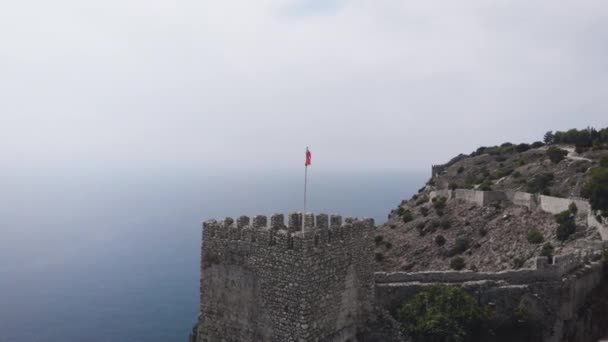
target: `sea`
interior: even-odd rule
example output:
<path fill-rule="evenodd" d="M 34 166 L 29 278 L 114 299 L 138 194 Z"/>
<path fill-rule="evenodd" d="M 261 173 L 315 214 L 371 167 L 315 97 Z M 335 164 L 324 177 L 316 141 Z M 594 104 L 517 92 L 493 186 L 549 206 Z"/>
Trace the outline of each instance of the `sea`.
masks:
<path fill-rule="evenodd" d="M 31 168 L 27 171 L 2 175 L 0 191 L 0 342 L 185 342 L 198 314 L 199 266 L 202 221 L 206 219 L 297 211 L 303 208 L 303 174 L 274 171 L 227 170 L 213 173 L 200 169 L 179 170 L 175 169 L 83 170 L 64 168 L 47 170 Z M 385 222 L 389 211 L 417 191 L 429 174 L 404 170 L 354 172 L 346 170 L 310 173 L 308 206 L 312 212 L 340 213 L 345 216 L 372 217 L 379 223 Z"/>

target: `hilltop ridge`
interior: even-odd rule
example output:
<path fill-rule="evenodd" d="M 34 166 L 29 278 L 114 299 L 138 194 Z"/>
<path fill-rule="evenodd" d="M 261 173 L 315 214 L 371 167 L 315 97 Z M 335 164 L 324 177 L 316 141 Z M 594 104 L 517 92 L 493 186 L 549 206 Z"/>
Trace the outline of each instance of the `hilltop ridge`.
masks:
<path fill-rule="evenodd" d="M 590 128 L 582 131 L 548 132 L 543 142 L 528 144 L 505 143 L 499 146 L 481 147 L 469 155 L 461 154 L 444 164 L 432 166 L 432 178 L 411 199 L 402 201 L 389 215 L 388 221 L 376 231 L 375 248 L 377 269 L 385 271 L 412 271 L 462 269 L 485 271 L 497 271 L 531 266 L 536 256 L 561 254 L 570 252 L 601 239 L 598 229 L 589 226 L 585 217 L 577 214 L 578 208 L 572 207 L 570 213 L 560 213 L 561 217 L 542 210 L 537 210 L 536 205 L 523 205 L 501 198 L 482 205 L 459 198 L 449 199 L 436 193 L 452 190 L 494 191 L 507 194 L 528 193 L 538 202 L 541 195 L 559 198 L 580 199 L 583 206 L 595 194 L 593 215 L 597 215 L 601 222 L 607 211 L 598 210 L 597 205 L 602 205 L 606 189 L 592 182 L 603 178 L 596 175 L 608 169 L 608 129 L 596 130 Z"/>

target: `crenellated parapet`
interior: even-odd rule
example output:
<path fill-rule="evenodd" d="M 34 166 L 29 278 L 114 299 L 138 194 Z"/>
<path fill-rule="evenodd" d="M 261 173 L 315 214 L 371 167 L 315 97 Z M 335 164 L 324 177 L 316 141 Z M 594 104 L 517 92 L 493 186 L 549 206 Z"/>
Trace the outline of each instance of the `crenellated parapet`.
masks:
<path fill-rule="evenodd" d="M 245 216 L 241 216 L 235 220 L 229 217 L 219 221 L 215 220 L 209 220 L 203 223 L 203 243 L 218 240 L 226 242 L 231 241 L 236 241 L 254 246 L 280 248 L 287 250 L 296 250 L 316 248 L 322 248 L 329 244 L 338 244 L 348 242 L 353 239 L 364 239 L 374 227 L 374 219 L 367 218 L 363 219 L 349 218 L 344 219 L 339 215 L 320 214 L 316 216 L 312 214 L 291 213 L 287 217 L 287 226 L 283 214 L 274 214 L 269 219 L 264 215 L 257 215 L 252 218 Z"/>
<path fill-rule="evenodd" d="M 342 341 L 355 338 L 357 328 L 368 318 L 373 298 L 373 237 L 374 221 L 369 219 L 343 218 L 339 215 L 291 213 L 287 215 L 275 214 L 269 217 L 262 215 L 252 217 L 242 216 L 236 219 L 210 220 L 203 223 L 201 259 L 201 312 L 199 341 Z"/>

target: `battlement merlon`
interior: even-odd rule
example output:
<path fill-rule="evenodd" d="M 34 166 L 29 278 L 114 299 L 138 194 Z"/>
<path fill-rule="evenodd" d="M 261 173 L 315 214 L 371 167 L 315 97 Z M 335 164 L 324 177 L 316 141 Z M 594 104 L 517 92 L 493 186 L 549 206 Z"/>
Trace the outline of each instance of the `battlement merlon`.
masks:
<path fill-rule="evenodd" d="M 229 217 L 219 221 L 214 219 L 206 221 L 202 224 L 203 234 L 203 244 L 215 240 L 245 242 L 267 246 L 274 246 L 297 250 L 306 247 L 319 247 L 323 244 L 329 244 L 359 238 L 363 235 L 367 236 L 375 227 L 373 218 L 343 218 L 339 215 L 320 214 L 316 216 L 309 213 L 303 216 L 301 212 L 287 214 L 289 223 L 285 225 L 284 214 L 274 214 L 269 219 L 264 215 L 255 215 L 252 220 L 247 216 L 241 216 L 235 220 Z M 304 225 L 301 224 L 304 218 Z"/>

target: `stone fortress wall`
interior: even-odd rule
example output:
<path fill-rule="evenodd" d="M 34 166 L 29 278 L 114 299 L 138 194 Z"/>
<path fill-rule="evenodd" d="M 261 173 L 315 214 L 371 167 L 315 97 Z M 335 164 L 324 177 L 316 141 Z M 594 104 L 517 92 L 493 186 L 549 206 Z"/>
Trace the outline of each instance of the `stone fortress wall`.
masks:
<path fill-rule="evenodd" d="M 496 317 L 512 315 L 522 301 L 531 307 L 542 308 L 544 320 L 543 341 L 560 342 L 563 336 L 568 333 L 568 329 L 586 303 L 592 291 L 600 285 L 604 273 L 603 250 L 608 247 L 608 226 L 603 222 L 598 222 L 586 200 L 577 198 L 562 198 L 512 191 L 482 191 L 463 189 L 448 190 L 444 189 L 430 192 L 430 200 L 436 197 L 444 197 L 448 199 L 459 199 L 482 206 L 486 206 L 495 201 L 509 201 L 517 205 L 525 206 L 532 210 L 540 210 L 554 214 L 567 210 L 571 203 L 576 203 L 578 210 L 578 217 L 592 227 L 597 228 L 603 241 L 589 241 L 584 248 L 572 253 L 555 256 L 550 260 L 546 257 L 536 257 L 534 268 L 493 272 L 451 271 L 405 272 L 375 272 L 375 294 L 376 304 L 392 312 L 396 311 L 403 302 L 428 286 L 434 284 L 445 284 L 463 287 L 472 293 L 482 305 L 494 307 Z"/>
<path fill-rule="evenodd" d="M 301 213 L 289 214 L 288 224 L 284 225 L 284 216 L 279 214 L 271 216 L 269 225 L 265 216 L 255 216 L 252 221 L 244 215 L 235 221 L 229 218 L 219 222 L 214 220 L 204 222 L 201 261 L 201 282 L 200 315 L 197 336 L 193 341 L 331 341 L 342 342 L 355 339 L 356 331 L 368 318 L 372 307 L 374 283 L 373 272 L 373 244 L 372 237 L 374 222 L 370 219 L 360 220 L 348 218 L 342 222 L 342 217 L 321 214 L 315 217 L 311 214 L 304 215 L 304 228 Z"/>
<path fill-rule="evenodd" d="M 581 219 L 586 220 L 587 225 L 591 227 L 597 228 L 603 240 L 608 240 L 608 225 L 604 222 L 599 222 L 594 214 L 588 201 L 582 198 L 562 198 L 515 191 L 483 191 L 464 189 L 459 189 L 451 190 L 443 189 L 430 192 L 430 199 L 437 197 L 444 197 L 448 199 L 459 199 L 474 203 L 480 206 L 486 206 L 493 202 L 503 200 L 512 202 L 513 204 L 527 207 L 532 210 L 540 209 L 545 212 L 553 214 L 557 214 L 568 209 L 573 202 L 578 208 L 577 216 Z"/>

